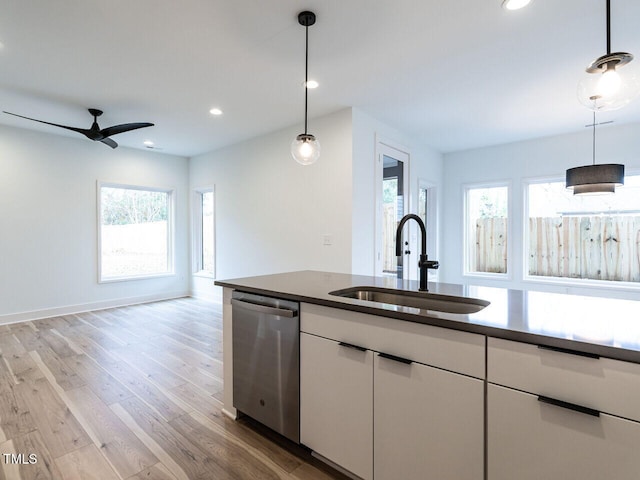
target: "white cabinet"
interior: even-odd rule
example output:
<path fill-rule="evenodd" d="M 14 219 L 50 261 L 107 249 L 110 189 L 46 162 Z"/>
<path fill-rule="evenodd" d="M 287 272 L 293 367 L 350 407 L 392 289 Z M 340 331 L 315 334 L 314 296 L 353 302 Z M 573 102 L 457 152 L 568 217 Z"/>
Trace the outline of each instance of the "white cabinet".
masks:
<path fill-rule="evenodd" d="M 484 381 L 416 363 L 407 364 L 376 355 L 374 379 L 374 471 L 376 480 L 416 479 L 427 480 L 477 480 L 483 478 L 484 441 Z"/>
<path fill-rule="evenodd" d="M 487 451 L 488 480 L 504 480 L 516 478 L 520 480 L 560 479 L 599 480 L 605 479 L 628 480 L 640 478 L 640 375 L 640 365 L 563 350 L 498 339 L 490 338 L 488 342 Z"/>
<path fill-rule="evenodd" d="M 485 341 L 483 336 L 313 305 L 301 304 L 301 442 L 330 461 L 365 479 L 386 480 L 478 480 L 484 477 L 484 378 L 473 378 L 473 374 L 484 375 Z"/>
<path fill-rule="evenodd" d="M 640 473 L 640 424 L 622 418 L 601 413 L 596 416 L 539 401 L 538 396 L 490 384 L 488 388 L 488 480 L 542 480 L 601 480 L 605 479 L 626 480 L 638 480 Z"/>
<path fill-rule="evenodd" d="M 336 341 L 301 333 L 300 343 L 301 419 L 301 442 L 319 454 L 355 474 L 366 480 L 373 479 L 373 401 L 372 397 L 373 385 L 373 355 L 371 351 L 340 344 Z"/>

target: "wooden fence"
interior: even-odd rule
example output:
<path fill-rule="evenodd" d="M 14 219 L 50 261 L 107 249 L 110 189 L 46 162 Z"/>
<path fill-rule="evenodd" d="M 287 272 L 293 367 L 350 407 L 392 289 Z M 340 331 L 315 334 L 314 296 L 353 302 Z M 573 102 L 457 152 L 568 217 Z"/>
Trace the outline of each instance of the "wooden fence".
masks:
<path fill-rule="evenodd" d="M 529 275 L 634 282 L 640 282 L 640 215 L 632 216 L 568 216 L 560 218 L 529 218 L 529 246 L 528 271 Z M 483 218 L 476 221 L 476 235 L 475 256 L 472 254 L 472 271 L 505 273 L 506 269 L 507 249 L 506 218 Z"/>
<path fill-rule="evenodd" d="M 583 216 L 585 217 L 529 218 L 529 275 L 536 275 L 618 281 L 640 282 L 640 216 Z"/>
<path fill-rule="evenodd" d="M 479 218 L 476 223 L 475 242 L 475 255 L 470 255 L 471 265 L 469 265 L 470 271 L 475 272 L 506 273 L 507 269 L 507 218 L 501 217 Z"/>
<path fill-rule="evenodd" d="M 383 240 L 383 271 L 389 273 L 397 271 L 397 258 L 395 254 L 395 237 L 397 225 L 399 220 L 397 217 L 397 207 L 395 203 L 393 204 L 383 204 L 383 232 L 385 232 L 385 237 Z"/>

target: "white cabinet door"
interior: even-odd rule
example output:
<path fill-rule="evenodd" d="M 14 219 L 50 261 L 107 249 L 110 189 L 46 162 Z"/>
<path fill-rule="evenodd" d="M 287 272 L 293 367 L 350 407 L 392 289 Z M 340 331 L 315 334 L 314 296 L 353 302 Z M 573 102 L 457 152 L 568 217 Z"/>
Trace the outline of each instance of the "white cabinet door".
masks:
<path fill-rule="evenodd" d="M 301 333 L 300 343 L 301 443 L 305 445 L 324 457 L 366 480 L 373 479 L 373 356 L 370 350 L 360 350 L 317 336 Z"/>
<path fill-rule="evenodd" d="M 640 476 L 640 423 L 605 414 L 595 416 L 540 401 L 538 396 L 490 384 L 488 390 L 488 480 L 539 480 L 543 479 L 582 480 L 637 480 Z"/>
<path fill-rule="evenodd" d="M 375 355 L 374 419 L 375 430 L 374 441 L 374 472 L 376 480 L 478 480 L 484 477 L 484 383 L 480 380 L 415 363 L 407 364 Z"/>

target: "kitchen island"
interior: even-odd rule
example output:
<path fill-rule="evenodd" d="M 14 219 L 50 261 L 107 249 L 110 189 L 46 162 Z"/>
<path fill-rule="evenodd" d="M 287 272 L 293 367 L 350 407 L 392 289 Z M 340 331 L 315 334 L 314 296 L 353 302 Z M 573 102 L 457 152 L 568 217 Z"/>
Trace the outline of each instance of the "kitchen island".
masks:
<path fill-rule="evenodd" d="M 480 299 L 491 303 L 477 312 L 465 314 L 428 310 L 330 295 L 354 285 L 417 291 L 417 283 L 384 278 L 311 271 L 304 271 L 215 282 L 224 288 L 225 408 L 228 415 L 235 416 L 231 391 L 232 371 L 229 348 L 232 325 L 230 298 L 232 289 L 300 301 L 300 373 L 301 443 L 360 478 L 519 479 L 560 478 L 637 478 L 640 465 L 636 450 L 640 442 L 640 302 L 484 287 L 429 283 L 429 293 Z"/>

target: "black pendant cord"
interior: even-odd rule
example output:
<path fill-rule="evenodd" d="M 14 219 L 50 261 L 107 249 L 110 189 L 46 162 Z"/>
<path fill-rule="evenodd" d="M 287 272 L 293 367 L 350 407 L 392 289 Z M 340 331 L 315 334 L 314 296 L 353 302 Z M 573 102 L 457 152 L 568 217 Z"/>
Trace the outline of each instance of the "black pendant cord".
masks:
<path fill-rule="evenodd" d="M 306 36 L 305 45 L 305 81 L 304 85 L 305 93 L 305 104 L 304 125 L 304 134 L 307 135 L 307 123 L 308 101 L 308 26 L 305 26 L 305 38 Z"/>
<path fill-rule="evenodd" d="M 606 0 L 606 20 L 607 26 L 606 24 L 607 40 L 607 55 L 611 55 L 611 44 L 610 23 L 610 0 Z"/>
<path fill-rule="evenodd" d="M 593 143 L 592 147 L 593 153 L 592 152 L 593 160 L 593 164 L 595 167 L 596 159 L 596 152 L 595 154 L 596 148 L 596 113 L 594 109 L 593 116 Z"/>

